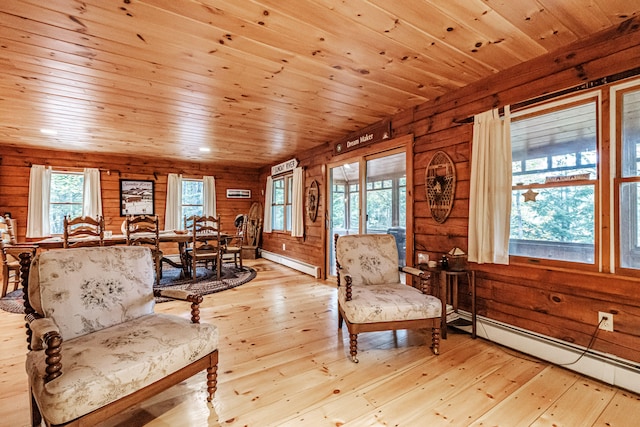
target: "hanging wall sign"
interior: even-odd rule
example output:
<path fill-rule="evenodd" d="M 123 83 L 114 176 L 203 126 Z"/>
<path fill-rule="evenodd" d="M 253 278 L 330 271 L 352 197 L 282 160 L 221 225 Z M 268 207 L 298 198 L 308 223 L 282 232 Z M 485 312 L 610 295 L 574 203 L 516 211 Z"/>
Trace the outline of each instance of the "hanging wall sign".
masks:
<path fill-rule="evenodd" d="M 291 171 L 296 168 L 298 164 L 298 160 L 294 158 L 288 161 L 279 164 L 272 167 L 271 171 L 271 175 L 273 176 L 287 172 Z"/>
<path fill-rule="evenodd" d="M 377 142 L 391 138 L 391 124 L 390 120 L 386 120 L 381 123 L 376 124 L 363 129 L 338 142 L 334 146 L 334 154 L 336 155 Z"/>
<path fill-rule="evenodd" d="M 433 218 L 436 222 L 441 223 L 445 222 L 451 212 L 455 195 L 456 177 L 455 170 L 455 166 L 451 158 L 444 151 L 438 151 L 434 155 L 426 169 L 425 180 L 427 201 Z"/>

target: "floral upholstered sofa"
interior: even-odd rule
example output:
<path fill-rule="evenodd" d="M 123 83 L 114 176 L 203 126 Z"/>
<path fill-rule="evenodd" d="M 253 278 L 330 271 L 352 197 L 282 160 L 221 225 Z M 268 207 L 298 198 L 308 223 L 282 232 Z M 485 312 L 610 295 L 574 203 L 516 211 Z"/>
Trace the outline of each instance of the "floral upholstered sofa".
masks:
<path fill-rule="evenodd" d="M 44 251 L 33 260 L 25 288 L 28 298 L 25 308 L 31 347 L 25 362 L 32 399 L 33 425 L 39 425 L 41 417 L 50 425 L 70 424 L 92 425 L 201 371 L 207 370 L 208 400 L 212 399 L 216 386 L 218 331 L 214 325 L 199 323 L 199 304 L 203 298 L 184 291 L 155 291 L 155 295 L 185 300 L 192 303 L 191 320 L 178 316 L 154 313 L 154 265 L 150 249 L 143 247 L 114 246 Z"/>

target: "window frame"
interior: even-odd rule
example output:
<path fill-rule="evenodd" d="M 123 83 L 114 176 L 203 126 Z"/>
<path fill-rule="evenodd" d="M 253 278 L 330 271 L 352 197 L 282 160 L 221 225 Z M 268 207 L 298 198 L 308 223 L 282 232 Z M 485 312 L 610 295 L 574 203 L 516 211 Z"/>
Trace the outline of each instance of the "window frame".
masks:
<path fill-rule="evenodd" d="M 64 227 L 62 223 L 60 223 L 61 232 L 54 232 L 54 222 L 52 216 L 53 209 L 51 208 L 55 205 L 60 206 L 80 206 L 80 214 L 82 216 L 84 195 L 84 174 L 80 171 L 59 170 L 51 169 L 51 177 L 49 195 L 49 219 L 48 217 L 50 233 L 53 236 L 63 235 L 64 231 Z M 79 176 L 83 178 L 80 190 L 82 196 L 80 202 L 76 203 L 64 202 L 52 202 L 54 175 L 68 175 Z M 66 215 L 70 215 L 67 209 Z M 75 217 L 76 215 L 71 216 Z"/>
<path fill-rule="evenodd" d="M 272 232 L 277 233 L 290 233 L 292 226 L 292 196 L 293 176 L 293 172 L 289 172 L 272 178 L 271 195 L 272 193 L 271 204 L 271 222 Z M 276 191 L 276 185 L 279 181 L 283 183 L 284 199 L 284 203 L 277 203 L 275 195 Z M 282 207 L 283 213 L 283 228 L 277 228 L 276 225 L 275 207 Z"/>
<path fill-rule="evenodd" d="M 603 231 L 601 217 L 602 219 L 603 205 L 608 202 L 601 200 L 603 180 L 603 164 L 607 159 L 602 156 L 604 143 L 603 138 L 603 127 L 607 126 L 603 121 L 603 90 L 593 90 L 578 95 L 574 94 L 556 98 L 550 101 L 543 102 L 514 111 L 511 115 L 511 122 L 554 112 L 593 102 L 595 108 L 596 162 L 594 166 L 595 172 L 595 178 L 567 181 L 524 184 L 518 185 L 516 176 L 512 176 L 513 181 L 511 191 L 520 190 L 525 191 L 529 190 L 586 186 L 592 186 L 594 201 L 593 209 L 594 221 L 594 242 L 593 263 L 565 260 L 557 260 L 524 255 L 509 254 L 510 263 L 515 264 L 540 265 L 565 268 L 578 268 L 589 271 L 599 271 L 602 267 L 602 260 L 606 255 L 603 251 L 601 235 Z"/>
<path fill-rule="evenodd" d="M 617 85 L 612 85 L 610 92 L 612 100 L 611 104 L 614 112 L 613 117 L 614 128 L 612 132 L 612 154 L 616 160 L 612 182 L 613 192 L 612 202 L 614 205 L 612 223 L 613 237 L 612 241 L 614 257 L 612 271 L 620 274 L 637 276 L 640 270 L 640 268 L 626 267 L 622 267 L 622 246 L 625 242 L 621 234 L 622 232 L 622 188 L 625 184 L 634 183 L 640 185 L 640 172 L 635 176 L 623 176 L 623 102 L 625 94 L 633 92 L 640 92 L 640 79 L 637 78 Z M 630 240 L 628 248 L 629 252 L 636 256 L 640 256 L 640 238 L 638 238 L 639 227 L 637 215 L 636 217 L 634 234 L 636 247 L 632 248 Z"/>
<path fill-rule="evenodd" d="M 366 209 L 367 215 L 367 229 L 370 233 L 371 229 L 381 232 L 382 228 L 386 229 L 396 227 L 401 223 L 403 228 L 406 227 L 406 217 L 401 222 L 402 213 L 406 214 L 406 207 L 402 210 L 401 200 L 406 201 L 406 174 L 389 174 L 382 179 L 374 178 L 366 178 L 366 197 L 367 205 Z M 368 222 L 372 220 L 369 213 L 370 209 L 368 205 L 371 195 L 377 192 L 387 192 L 391 195 L 390 212 L 390 224 L 385 225 L 381 228 L 375 228 Z M 404 183 L 400 182 L 404 179 Z"/>
<path fill-rule="evenodd" d="M 185 214 L 184 207 L 195 207 L 199 206 L 201 207 L 199 216 L 202 216 L 204 211 L 204 179 L 192 178 L 183 178 L 181 182 L 181 195 L 180 208 L 181 218 L 185 218 Z M 202 204 L 184 204 L 184 188 L 185 182 L 199 182 L 202 188 L 201 193 Z M 186 215 L 188 217 L 191 215 Z"/>

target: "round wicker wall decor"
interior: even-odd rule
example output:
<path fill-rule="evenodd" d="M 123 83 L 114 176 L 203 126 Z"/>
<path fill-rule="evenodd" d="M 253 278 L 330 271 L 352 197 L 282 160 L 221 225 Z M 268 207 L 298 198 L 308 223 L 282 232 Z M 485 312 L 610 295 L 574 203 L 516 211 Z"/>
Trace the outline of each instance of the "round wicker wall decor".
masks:
<path fill-rule="evenodd" d="M 456 179 L 455 166 L 451 158 L 444 151 L 438 151 L 434 155 L 427 167 L 425 175 L 427 201 L 433 218 L 436 222 L 441 223 L 445 222 L 451 212 L 455 195 Z"/>
<path fill-rule="evenodd" d="M 319 196 L 319 185 L 317 181 L 313 180 L 307 192 L 307 208 L 308 216 L 311 222 L 315 222 L 318 214 Z"/>

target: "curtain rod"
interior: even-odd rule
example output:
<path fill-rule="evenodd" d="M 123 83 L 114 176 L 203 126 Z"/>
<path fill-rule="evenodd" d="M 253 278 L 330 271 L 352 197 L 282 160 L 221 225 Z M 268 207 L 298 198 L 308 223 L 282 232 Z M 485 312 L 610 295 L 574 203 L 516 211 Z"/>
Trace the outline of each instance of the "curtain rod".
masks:
<path fill-rule="evenodd" d="M 636 76 L 640 74 L 640 66 L 623 72 L 617 73 L 597 79 L 584 83 L 580 85 L 547 94 L 511 105 L 511 110 L 512 112 L 529 106 L 535 104 L 572 93 L 584 90 L 591 89 L 631 77 Z M 464 119 L 454 119 L 453 122 L 457 124 L 466 124 L 474 122 L 474 116 L 471 116 Z"/>

